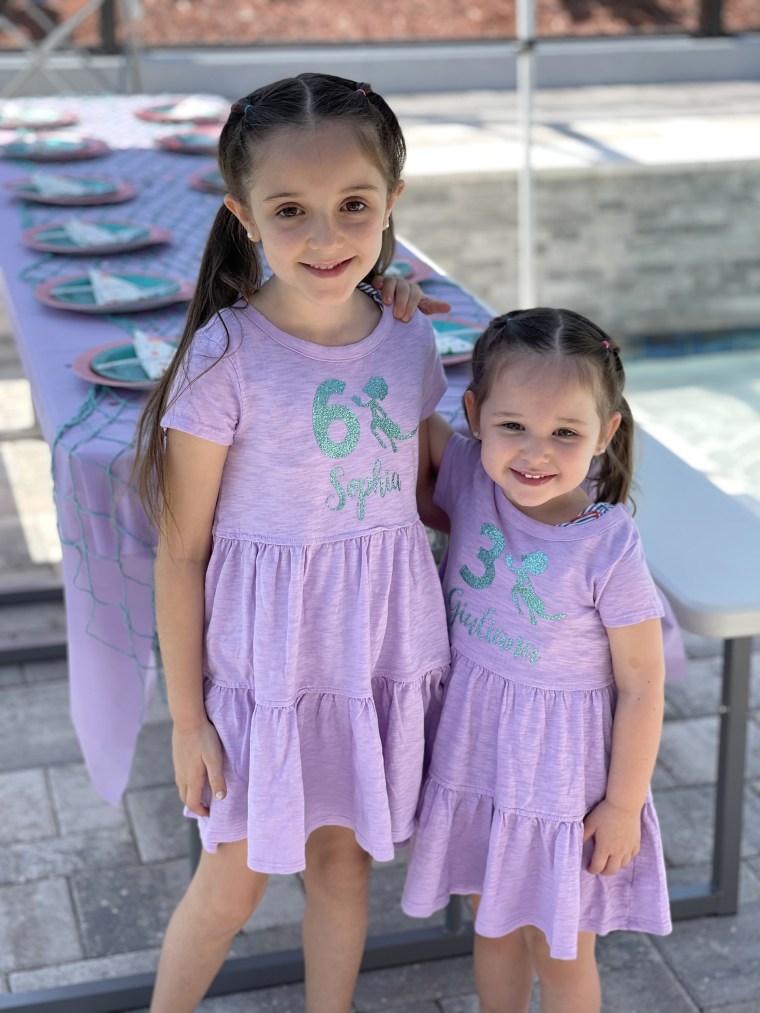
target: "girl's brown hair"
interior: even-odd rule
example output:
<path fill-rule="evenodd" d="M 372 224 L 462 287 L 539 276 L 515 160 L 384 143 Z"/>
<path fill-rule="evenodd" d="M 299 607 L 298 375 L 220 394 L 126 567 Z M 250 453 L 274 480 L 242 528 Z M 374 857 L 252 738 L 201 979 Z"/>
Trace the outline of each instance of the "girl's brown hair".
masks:
<path fill-rule="evenodd" d="M 218 150 L 219 167 L 229 194 L 240 204 L 247 207 L 259 150 L 273 132 L 296 127 L 315 127 L 334 119 L 350 126 L 368 157 L 378 166 L 387 183 L 388 197 L 398 189 L 406 153 L 402 131 L 389 105 L 366 84 L 326 74 L 305 73 L 260 88 L 234 103 L 221 133 Z M 264 281 L 263 267 L 256 247 L 247 237 L 244 227 L 223 203 L 215 217 L 203 253 L 195 293 L 190 303 L 180 343 L 173 360 L 152 394 L 137 426 L 134 480 L 149 517 L 158 525 L 166 490 L 163 432 L 159 423 L 167 409 L 176 378 L 184 366 L 194 334 L 223 309 L 231 306 L 242 297 L 248 301 Z M 381 251 L 377 262 L 365 280 L 385 271 L 393 259 L 395 239 L 392 219 L 383 234 Z M 227 337 L 225 352 L 229 346 L 229 331 L 220 315 Z"/>
<path fill-rule="evenodd" d="M 494 379 L 518 357 L 542 355 L 565 359 L 576 369 L 579 380 L 595 391 L 599 416 L 604 424 L 615 411 L 621 414 L 621 423 L 606 449 L 592 469 L 596 498 L 600 501 L 615 504 L 629 499 L 633 475 L 633 452 L 634 430 L 631 410 L 623 394 L 625 375 L 618 347 L 600 327 L 576 312 L 564 309 L 538 308 L 508 313 L 493 319 L 474 346 L 472 365 L 473 377 L 469 386 L 476 414 L 487 397 Z"/>

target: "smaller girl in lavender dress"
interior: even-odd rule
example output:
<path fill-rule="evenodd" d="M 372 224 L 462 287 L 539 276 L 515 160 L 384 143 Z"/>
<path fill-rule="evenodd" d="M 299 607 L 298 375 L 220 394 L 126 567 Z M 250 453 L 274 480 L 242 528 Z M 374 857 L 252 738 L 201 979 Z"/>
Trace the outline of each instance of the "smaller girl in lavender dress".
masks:
<path fill-rule="evenodd" d="M 445 905 L 452 894 L 472 894 L 475 931 L 475 970 L 481 1013 L 526 1013 L 535 973 L 540 980 L 542 1013 L 594 1013 L 601 1008 L 600 986 L 594 953 L 596 936 L 619 928 L 667 935 L 671 927 L 660 834 L 649 788 L 661 733 L 664 673 L 660 598 L 648 571 L 637 531 L 626 506 L 632 481 L 633 420 L 623 394 L 624 372 L 617 346 L 594 323 L 568 310 L 532 309 L 495 318 L 474 347 L 472 380 L 463 400 L 474 440 L 457 434 L 438 416 L 431 417 L 421 447 L 429 446 L 432 502 L 419 508 L 429 523 L 450 524 L 451 537 L 442 575 L 452 650 L 452 665 L 413 842 L 403 906 L 408 914 L 425 917 Z M 594 477 L 594 500 L 587 494 L 589 471 Z"/>

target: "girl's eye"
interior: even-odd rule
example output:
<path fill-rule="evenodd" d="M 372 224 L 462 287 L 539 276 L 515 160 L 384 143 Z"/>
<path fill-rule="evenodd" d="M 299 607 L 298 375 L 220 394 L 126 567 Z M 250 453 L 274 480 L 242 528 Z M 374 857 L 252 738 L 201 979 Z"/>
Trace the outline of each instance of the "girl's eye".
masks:
<path fill-rule="evenodd" d="M 524 427 L 520 424 L 516 422 L 506 422 L 502 424 L 502 428 L 510 432 L 522 432 Z"/>
<path fill-rule="evenodd" d="M 358 199 L 354 199 L 345 202 L 343 206 L 347 211 L 357 213 L 355 212 L 360 212 L 366 209 L 366 203 Z"/>
<path fill-rule="evenodd" d="M 288 206 L 281 208 L 276 212 L 277 216 L 284 218 L 294 218 L 298 216 L 302 213 L 298 207 L 292 206 Z"/>
<path fill-rule="evenodd" d="M 571 438 L 577 435 L 574 431 L 567 429 L 559 429 L 555 431 L 555 435 L 562 438 Z"/>

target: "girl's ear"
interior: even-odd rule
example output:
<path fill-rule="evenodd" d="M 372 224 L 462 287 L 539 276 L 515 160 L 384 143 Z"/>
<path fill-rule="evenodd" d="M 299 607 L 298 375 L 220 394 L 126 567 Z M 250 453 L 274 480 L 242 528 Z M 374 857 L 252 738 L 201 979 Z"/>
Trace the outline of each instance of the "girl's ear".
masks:
<path fill-rule="evenodd" d="M 622 421 L 622 416 L 620 412 L 614 412 L 611 416 L 606 425 L 602 428 L 596 450 L 597 455 L 604 452 L 616 433 Z"/>
<path fill-rule="evenodd" d="M 467 390 L 464 395 L 464 406 L 470 428 L 475 438 L 480 439 L 479 428 L 479 414 L 476 407 L 474 395 L 471 390 Z"/>
<path fill-rule="evenodd" d="M 243 226 L 250 239 L 255 242 L 260 241 L 260 235 L 253 221 L 244 205 L 240 204 L 232 195 L 226 194 L 223 201 L 228 210 L 238 219 Z"/>
<path fill-rule="evenodd" d="M 392 210 L 396 202 L 402 193 L 405 187 L 405 180 L 399 180 L 397 188 L 393 194 L 389 197 L 384 218 L 383 227 L 387 228 Z"/>

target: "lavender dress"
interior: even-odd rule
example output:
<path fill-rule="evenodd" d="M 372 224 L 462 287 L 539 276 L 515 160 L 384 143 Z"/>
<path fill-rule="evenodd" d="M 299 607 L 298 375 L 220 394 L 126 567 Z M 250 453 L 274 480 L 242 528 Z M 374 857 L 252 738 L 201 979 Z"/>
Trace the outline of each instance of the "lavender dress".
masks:
<path fill-rule="evenodd" d="M 222 313 L 230 338 L 217 318 L 196 334 L 188 363 L 162 424 L 229 447 L 213 527 L 213 548 L 206 575 L 204 672 L 206 709 L 222 740 L 228 794 L 223 801 L 210 800 L 210 817 L 199 820 L 203 846 L 212 852 L 218 843 L 247 839 L 249 867 L 266 873 L 292 873 L 305 867 L 305 840 L 316 827 L 335 824 L 353 829 L 359 844 L 378 860 L 392 859 L 395 845 L 412 834 L 422 774 L 425 727 L 439 703 L 441 678 L 448 672 L 449 649 L 440 584 L 415 503 L 419 421 L 432 413 L 446 386 L 430 323 L 418 314 L 410 324 L 399 324 L 386 307 L 375 330 L 361 342 L 343 347 L 323 347 L 282 332 L 243 302 Z"/>
<path fill-rule="evenodd" d="M 543 524 L 519 512 L 481 468 L 479 443 L 455 434 L 446 447 L 436 488 L 436 500 L 452 519 L 452 535 L 443 577 L 452 649 L 452 666 L 423 794 L 402 906 L 411 915 L 426 916 L 445 905 L 452 894 L 481 894 L 475 929 L 481 936 L 497 937 L 531 924 L 545 933 L 553 958 L 575 959 L 578 931 L 639 930 L 663 935 L 671 930 L 660 830 L 650 796 L 641 814 L 641 854 L 611 878 L 587 873 L 593 842 L 583 845 L 583 818 L 605 795 L 616 696 L 606 627 L 627 626 L 662 615 L 661 602 L 646 567 L 637 531 L 626 509 L 621 504 L 577 524 L 556 527 Z"/>

